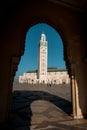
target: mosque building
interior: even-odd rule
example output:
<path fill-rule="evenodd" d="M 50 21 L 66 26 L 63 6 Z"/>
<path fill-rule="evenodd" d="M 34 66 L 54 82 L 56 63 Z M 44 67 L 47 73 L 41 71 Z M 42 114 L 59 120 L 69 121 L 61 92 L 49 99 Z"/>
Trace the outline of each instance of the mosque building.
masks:
<path fill-rule="evenodd" d="M 39 51 L 38 54 L 38 70 L 29 71 L 20 76 L 19 77 L 19 83 L 23 83 L 36 84 L 36 83 L 43 84 L 61 84 L 65 83 L 66 84 L 70 83 L 69 75 L 68 74 L 66 69 L 49 68 L 47 67 L 48 55 L 48 42 L 46 40 L 46 36 L 43 32 L 41 35 L 38 51 Z"/>

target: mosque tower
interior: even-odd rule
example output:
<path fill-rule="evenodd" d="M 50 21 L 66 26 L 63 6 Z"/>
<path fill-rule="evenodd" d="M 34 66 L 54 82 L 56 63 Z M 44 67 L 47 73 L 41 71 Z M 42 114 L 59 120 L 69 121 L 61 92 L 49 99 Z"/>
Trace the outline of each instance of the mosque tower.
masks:
<path fill-rule="evenodd" d="M 48 54 L 47 45 L 46 36 L 43 32 L 41 35 L 41 37 L 39 45 L 39 50 L 38 63 L 38 75 L 39 83 L 46 83 L 47 79 L 47 52 Z"/>

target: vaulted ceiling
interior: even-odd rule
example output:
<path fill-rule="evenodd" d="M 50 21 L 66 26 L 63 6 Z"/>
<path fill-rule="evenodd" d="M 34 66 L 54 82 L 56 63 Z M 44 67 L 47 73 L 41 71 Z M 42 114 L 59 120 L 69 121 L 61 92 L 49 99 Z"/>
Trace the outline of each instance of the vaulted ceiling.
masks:
<path fill-rule="evenodd" d="M 47 2 L 48 2 L 52 3 L 56 5 L 59 4 L 57 5 L 62 5 L 67 7 L 71 9 L 85 14 L 86 18 L 87 16 L 87 0 L 11 0 L 13 1 L 7 0 L 9 1 L 5 0 L 1 0 L 0 3 L 0 18 L 1 26 L 2 28 L 2 24 L 8 20 L 6 19 L 9 19 L 11 13 L 15 12 L 17 8 L 19 10 L 20 7 L 27 3 L 29 3 L 29 6 L 31 2 L 33 6 L 34 5 L 37 3 L 38 3 L 38 5 L 42 3 L 42 6 L 44 6 L 43 4 Z"/>
<path fill-rule="evenodd" d="M 78 9 L 80 11 L 85 11 L 87 8 L 87 0 L 49 0 L 49 1 L 54 3 L 57 4 L 61 4 L 69 7 L 74 9 Z"/>

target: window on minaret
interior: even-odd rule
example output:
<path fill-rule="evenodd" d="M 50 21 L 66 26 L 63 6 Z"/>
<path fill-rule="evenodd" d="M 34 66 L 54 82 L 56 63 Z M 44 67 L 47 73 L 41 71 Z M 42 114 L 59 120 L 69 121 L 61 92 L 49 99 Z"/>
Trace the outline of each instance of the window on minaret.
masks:
<path fill-rule="evenodd" d="M 45 35 L 42 36 L 42 41 L 45 41 Z"/>

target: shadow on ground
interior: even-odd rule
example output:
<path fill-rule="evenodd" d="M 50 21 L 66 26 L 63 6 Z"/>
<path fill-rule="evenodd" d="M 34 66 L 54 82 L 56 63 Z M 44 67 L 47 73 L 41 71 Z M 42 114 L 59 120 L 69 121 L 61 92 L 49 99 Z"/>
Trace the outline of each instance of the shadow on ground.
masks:
<path fill-rule="evenodd" d="M 29 130 L 31 125 L 31 119 L 32 115 L 31 104 L 35 101 L 39 100 L 48 101 L 55 105 L 63 111 L 69 115 L 70 113 L 71 115 L 71 102 L 67 101 L 67 100 L 57 96 L 51 94 L 47 92 L 39 91 L 32 91 L 16 90 L 18 91 L 14 91 L 13 94 L 12 102 L 11 113 L 9 123 L 10 121 L 10 129 L 14 129 L 16 130 L 17 127 L 17 129 L 18 130 L 19 127 L 22 130 L 23 128 L 27 130 L 27 129 Z"/>

